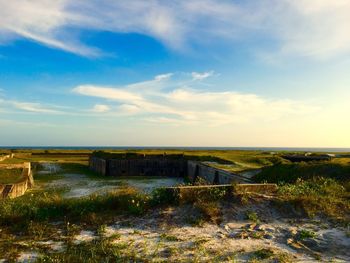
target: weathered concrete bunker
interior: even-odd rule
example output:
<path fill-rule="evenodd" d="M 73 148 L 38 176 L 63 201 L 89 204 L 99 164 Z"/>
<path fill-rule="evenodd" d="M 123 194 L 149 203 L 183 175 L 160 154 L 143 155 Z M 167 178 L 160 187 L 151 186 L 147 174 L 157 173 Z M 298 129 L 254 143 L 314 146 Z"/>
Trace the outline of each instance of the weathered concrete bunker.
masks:
<path fill-rule="evenodd" d="M 191 160 L 191 156 L 179 155 L 169 155 L 165 154 L 161 155 L 122 154 L 112 154 L 99 152 L 90 156 L 89 163 L 90 169 L 102 175 L 119 177 L 124 176 L 156 176 L 179 177 L 187 177 L 191 182 L 195 182 L 201 179 L 210 184 L 230 184 L 234 182 L 241 183 L 247 183 L 249 180 L 237 174 L 230 173 L 230 172 L 207 165 L 199 161 Z"/>

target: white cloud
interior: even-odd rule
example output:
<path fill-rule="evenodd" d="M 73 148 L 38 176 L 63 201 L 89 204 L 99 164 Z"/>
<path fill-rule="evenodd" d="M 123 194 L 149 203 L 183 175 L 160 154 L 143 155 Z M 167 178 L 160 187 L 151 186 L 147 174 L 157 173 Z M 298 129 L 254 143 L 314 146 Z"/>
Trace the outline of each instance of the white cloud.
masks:
<path fill-rule="evenodd" d="M 91 111 L 97 113 L 101 113 L 108 112 L 110 109 L 110 107 L 106 105 L 100 104 L 96 104 Z"/>
<path fill-rule="evenodd" d="M 77 87 L 72 90 L 79 94 L 92 97 L 103 98 L 109 101 L 115 101 L 116 109 L 117 113 L 138 116 L 144 120 L 154 122 L 178 124 L 189 124 L 220 125 L 234 123 L 244 123 L 258 121 L 256 120 L 273 121 L 288 116 L 311 114 L 319 109 L 315 106 L 301 101 L 297 101 L 282 99 L 274 99 L 262 97 L 257 95 L 231 91 L 207 91 L 187 89 L 177 87 L 169 91 L 166 86 L 162 89 L 149 93 L 146 84 L 152 85 L 151 81 L 144 82 L 117 88 L 87 85 Z M 133 91 L 130 87 L 136 86 L 144 86 L 143 90 Z M 184 80 L 182 78 L 181 83 L 187 82 L 191 83 L 192 79 Z M 170 84 L 176 87 L 176 82 Z"/>
<path fill-rule="evenodd" d="M 90 30 L 123 33 L 131 32 L 147 35 L 157 39 L 169 47 L 175 49 L 181 49 L 192 44 L 209 45 L 209 43 L 224 41 L 229 44 L 233 42 L 257 37 L 272 40 L 275 48 L 268 51 L 280 55 L 300 55 L 315 58 L 328 58 L 350 52 L 350 33 L 348 29 L 350 22 L 350 1 L 346 0 L 270 0 L 262 1 L 258 0 L 248 1 L 195 0 L 187 1 L 182 0 L 166 1 L 157 0 L 151 1 L 138 0 L 128 1 L 100 0 L 10 0 L 0 0 L 0 42 L 5 43 L 18 38 L 26 38 L 48 46 L 85 56 L 99 56 L 102 52 L 95 48 L 87 46 L 80 41 L 78 32 L 85 29 Z M 261 50 L 262 55 L 268 50 Z"/>
<path fill-rule="evenodd" d="M 161 81 L 170 79 L 173 74 L 174 73 L 169 73 L 165 74 L 157 75 L 154 79 L 157 81 Z"/>
<path fill-rule="evenodd" d="M 207 78 L 212 76 L 214 73 L 214 71 L 208 71 L 210 72 L 205 72 L 201 73 L 197 72 L 193 72 L 191 73 L 193 81 L 194 80 L 203 80 Z"/>
<path fill-rule="evenodd" d="M 23 0 L 14 0 L 12 1 L 0 0 L 0 40 L 7 42 L 14 39 L 21 38 L 26 38 L 41 43 L 45 45 L 81 55 L 88 56 L 96 56 L 100 53 L 94 48 L 90 48 L 81 43 L 71 34 L 67 32 L 64 32 L 64 27 L 69 25 L 74 18 L 79 14 L 72 13 L 66 9 L 69 0 L 59 0 L 55 1 L 47 0 L 35 0 L 31 1 Z"/>
<path fill-rule="evenodd" d="M 53 106 L 49 106 L 43 105 L 40 103 L 27 102 L 8 100 L 0 99 L 0 106 L 1 106 L 5 109 L 12 109 L 35 113 L 56 114 L 62 114 L 63 112 L 57 109 L 61 107 Z"/>
<path fill-rule="evenodd" d="M 117 89 L 105 87 L 99 87 L 92 85 L 82 85 L 73 89 L 72 91 L 76 93 L 88 96 L 92 96 L 97 97 L 113 100 L 124 101 L 137 101 L 142 99 L 142 97 L 137 94 L 135 94 L 126 90 L 121 89 Z"/>

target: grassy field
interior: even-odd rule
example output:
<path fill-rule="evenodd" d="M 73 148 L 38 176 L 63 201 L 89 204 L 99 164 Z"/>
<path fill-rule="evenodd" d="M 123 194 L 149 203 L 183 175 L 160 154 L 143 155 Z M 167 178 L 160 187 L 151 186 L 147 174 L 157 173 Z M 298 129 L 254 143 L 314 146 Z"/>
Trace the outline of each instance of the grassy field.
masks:
<path fill-rule="evenodd" d="M 116 151 L 111 149 L 110 153 L 123 153 L 127 152 L 129 153 L 152 154 L 162 154 L 166 152 L 168 154 L 183 154 L 196 157 L 200 160 L 213 162 L 213 165 L 230 171 L 237 172 L 248 170 L 256 169 L 282 162 L 281 158 L 264 152 L 256 151 L 203 151 L 191 151 L 169 150 L 146 150 L 130 151 L 120 150 Z M 6 160 L 2 163 L 14 163 L 46 161 L 49 162 L 59 162 L 76 163 L 87 164 L 89 155 L 93 151 L 83 150 L 50 150 L 46 151 L 42 150 L 17 150 L 15 153 L 15 158 Z"/>
<path fill-rule="evenodd" d="M 22 169 L 0 169 L 0 184 L 8 184 L 15 183 L 19 182 L 22 178 Z"/>

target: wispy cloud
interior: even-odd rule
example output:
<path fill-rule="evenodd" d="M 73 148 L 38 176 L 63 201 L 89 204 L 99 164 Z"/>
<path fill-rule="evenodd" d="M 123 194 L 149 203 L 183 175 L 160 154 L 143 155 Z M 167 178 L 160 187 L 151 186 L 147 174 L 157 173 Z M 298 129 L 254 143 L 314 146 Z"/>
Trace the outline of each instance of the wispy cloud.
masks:
<path fill-rule="evenodd" d="M 193 72 L 191 73 L 193 81 L 194 80 L 203 80 L 213 75 L 214 73 L 214 71 L 209 71 L 207 72 L 200 73 L 198 72 Z"/>
<path fill-rule="evenodd" d="M 64 112 L 58 109 L 62 107 L 44 105 L 40 103 L 27 102 L 10 100 L 0 99 L 0 106 L 7 110 L 18 110 L 26 112 L 36 113 L 55 114 L 63 114 Z"/>
<path fill-rule="evenodd" d="M 152 81 L 147 81 L 130 85 L 123 87 L 108 87 L 88 85 L 79 86 L 73 89 L 73 92 L 81 95 L 99 98 L 103 98 L 109 102 L 109 112 L 113 111 L 117 114 L 125 114 L 135 116 L 147 121 L 170 124 L 191 124 L 220 125 L 234 123 L 244 123 L 258 120 L 273 121 L 283 117 L 287 117 L 293 115 L 301 115 L 313 113 L 319 109 L 315 106 L 304 102 L 285 99 L 275 99 L 262 97 L 255 94 L 250 94 L 232 91 L 213 91 L 209 92 L 196 89 L 177 87 L 169 91 L 168 86 L 176 86 L 176 81 L 170 78 L 161 79 L 162 87 L 149 93 L 149 89 L 141 89 L 136 91 L 131 87 L 138 86 L 144 86 L 151 85 Z M 186 80 L 181 79 L 181 83 L 187 82 L 188 86 L 193 83 L 191 77 Z"/>
<path fill-rule="evenodd" d="M 91 111 L 97 113 L 101 113 L 108 112 L 110 109 L 111 108 L 107 105 L 100 104 L 96 104 L 96 106 L 95 104 Z"/>
<path fill-rule="evenodd" d="M 53 123 L 39 122 L 23 121 L 19 121 L 4 119 L 0 119 L 0 128 L 1 126 L 8 127 L 9 125 L 14 126 L 26 126 L 26 128 L 31 127 L 29 128 L 36 127 L 58 127 L 61 125 L 51 124 Z"/>
<path fill-rule="evenodd" d="M 350 2 L 346 0 L 303 0 L 293 1 L 287 0 L 247 1 L 196 0 L 188 1 L 177 0 L 173 1 L 166 1 L 156 0 L 152 1 L 136 0 L 131 1 L 95 0 L 34 0 L 30 1 L 22 0 L 0 0 L 0 39 L 4 43 L 19 38 L 26 38 L 51 47 L 60 49 L 80 55 L 93 57 L 101 55 L 102 51 L 84 44 L 76 33 L 80 30 L 107 31 L 121 33 L 131 32 L 147 35 L 157 39 L 172 49 L 182 49 L 187 46 L 212 43 L 218 41 L 230 43 L 253 38 L 257 36 L 274 41 L 274 49 L 268 52 L 279 55 L 300 55 L 315 58 L 327 58 L 350 52 L 350 32 L 348 28 L 350 21 Z M 261 50 L 262 55 L 267 50 Z"/>

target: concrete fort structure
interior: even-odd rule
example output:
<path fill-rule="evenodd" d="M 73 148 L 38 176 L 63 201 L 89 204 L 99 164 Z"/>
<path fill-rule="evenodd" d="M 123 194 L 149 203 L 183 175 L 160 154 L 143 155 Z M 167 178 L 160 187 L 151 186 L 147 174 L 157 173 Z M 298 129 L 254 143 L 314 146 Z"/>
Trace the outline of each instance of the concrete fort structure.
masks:
<path fill-rule="evenodd" d="M 22 169 L 22 178 L 19 182 L 11 184 L 0 184 L 0 199 L 9 198 L 15 198 L 24 195 L 24 194 L 27 190 L 28 189 L 33 187 L 34 185 L 34 181 L 31 168 L 31 163 L 29 162 L 25 162 L 27 163 L 19 164 L 2 164 L 0 165 L 0 169 Z"/>
<path fill-rule="evenodd" d="M 201 180 L 209 184 L 218 184 L 245 183 L 251 182 L 249 180 L 237 174 L 234 174 L 227 171 L 210 166 L 194 159 L 197 159 L 195 157 L 180 155 L 153 155 L 131 154 L 113 154 L 98 152 L 90 156 L 89 163 L 90 169 L 102 175 L 119 177 L 126 176 L 155 176 L 178 177 L 187 177 L 192 183 Z"/>

